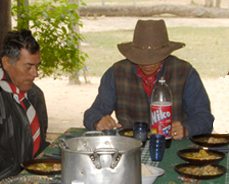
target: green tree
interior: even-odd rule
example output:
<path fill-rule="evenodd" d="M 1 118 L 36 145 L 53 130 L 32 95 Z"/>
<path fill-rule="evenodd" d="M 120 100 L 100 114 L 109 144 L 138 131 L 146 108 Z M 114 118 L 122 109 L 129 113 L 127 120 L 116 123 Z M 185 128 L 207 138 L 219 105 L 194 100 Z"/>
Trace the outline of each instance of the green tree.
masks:
<path fill-rule="evenodd" d="M 28 14 L 24 12 L 27 12 L 28 11 L 29 1 L 30 0 L 17 0 L 17 8 L 18 6 L 17 11 L 18 9 L 17 14 L 17 27 L 18 29 L 23 28 L 28 29 L 29 27 L 29 21 L 28 19 L 24 19 L 24 15 Z"/>
<path fill-rule="evenodd" d="M 80 33 L 75 31 L 75 26 L 82 26 L 82 23 L 80 21 L 80 17 L 76 10 L 80 9 L 79 8 L 80 4 L 76 3 L 69 3 L 68 0 L 47 0 L 42 2 L 36 1 L 27 6 L 13 6 L 13 15 L 17 22 L 20 22 L 15 29 L 27 28 L 27 22 L 29 22 L 29 27 L 38 41 L 41 46 L 42 62 L 41 67 L 40 65 L 41 76 L 47 76 L 54 75 L 54 77 L 59 75 L 72 73 L 79 70 L 83 67 L 86 56 L 79 48 L 80 42 L 83 39 Z M 19 11 L 22 16 L 18 17 L 16 16 Z M 18 18 L 23 18 L 23 21 L 18 20 Z"/>

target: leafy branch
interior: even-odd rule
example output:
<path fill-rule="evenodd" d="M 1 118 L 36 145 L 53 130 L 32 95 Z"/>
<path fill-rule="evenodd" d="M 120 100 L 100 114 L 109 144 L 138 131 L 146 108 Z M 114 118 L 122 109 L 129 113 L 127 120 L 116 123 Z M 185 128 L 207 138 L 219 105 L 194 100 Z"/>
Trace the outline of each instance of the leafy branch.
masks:
<path fill-rule="evenodd" d="M 80 50 L 80 43 L 83 39 L 81 34 L 79 33 L 78 28 L 83 25 L 80 21 L 80 17 L 77 10 L 78 10 L 80 5 L 77 3 L 69 3 L 68 0 L 47 0 L 40 2 L 38 1 L 30 5 L 26 6 L 19 6 L 13 5 L 12 10 L 13 16 L 19 24 L 13 29 L 18 29 L 27 28 L 29 22 L 29 27 L 38 41 L 41 47 L 42 61 L 40 68 L 41 73 L 42 77 L 51 75 L 58 76 L 64 73 L 73 73 L 81 69 L 84 65 L 85 60 L 87 55 Z M 16 18 L 18 13 L 20 13 L 20 17 Z"/>

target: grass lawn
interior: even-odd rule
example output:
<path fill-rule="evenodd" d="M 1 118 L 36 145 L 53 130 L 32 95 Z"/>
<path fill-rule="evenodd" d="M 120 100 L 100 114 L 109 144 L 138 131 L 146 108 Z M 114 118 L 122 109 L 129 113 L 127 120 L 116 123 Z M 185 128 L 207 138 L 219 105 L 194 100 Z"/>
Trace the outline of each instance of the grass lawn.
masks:
<path fill-rule="evenodd" d="M 229 70 L 228 57 L 229 59 L 229 28 L 225 27 L 204 28 L 182 27 L 175 27 L 171 28 L 168 28 L 169 36 L 170 40 L 174 41 L 178 41 L 186 43 L 186 47 L 176 51 L 173 54 L 185 60 L 190 62 L 198 71 L 202 77 L 213 78 L 221 76 L 225 76 Z M 123 57 L 119 52 L 117 48 L 117 44 L 123 42 L 127 42 L 132 40 L 133 30 L 129 31 L 120 30 L 118 31 L 94 32 L 84 33 L 83 34 L 85 40 L 82 46 L 83 51 L 87 53 L 89 57 L 88 57 L 86 62 L 88 69 L 88 74 L 94 76 L 101 76 L 109 66 L 110 66 L 115 62 L 123 58 Z"/>

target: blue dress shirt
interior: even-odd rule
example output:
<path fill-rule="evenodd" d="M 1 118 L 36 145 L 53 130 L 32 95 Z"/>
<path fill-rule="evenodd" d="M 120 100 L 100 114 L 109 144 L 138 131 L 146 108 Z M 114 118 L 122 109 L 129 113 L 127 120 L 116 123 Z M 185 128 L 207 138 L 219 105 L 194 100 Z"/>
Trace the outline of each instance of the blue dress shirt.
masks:
<path fill-rule="evenodd" d="M 208 133 L 212 133 L 214 117 L 211 113 L 210 106 L 210 102 L 207 94 L 199 75 L 193 67 L 188 76 L 184 87 L 182 103 L 184 111 L 186 114 L 186 119 L 182 122 L 185 127 L 188 131 L 190 136 Z M 105 73 L 101 79 L 98 94 L 95 100 L 92 105 L 89 109 L 85 111 L 84 116 L 84 123 L 85 127 L 89 130 L 94 130 L 96 122 L 98 122 L 103 116 L 112 114 L 113 110 L 115 109 L 116 101 L 114 70 L 111 66 Z"/>

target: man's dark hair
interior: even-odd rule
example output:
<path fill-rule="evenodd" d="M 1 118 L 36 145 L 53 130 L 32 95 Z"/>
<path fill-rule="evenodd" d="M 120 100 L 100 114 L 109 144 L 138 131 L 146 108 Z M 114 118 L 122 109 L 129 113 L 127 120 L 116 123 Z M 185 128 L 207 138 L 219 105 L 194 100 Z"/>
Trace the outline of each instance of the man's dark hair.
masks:
<path fill-rule="evenodd" d="M 29 53 L 34 54 L 40 50 L 40 49 L 39 45 L 35 39 L 32 35 L 31 31 L 23 29 L 24 30 L 18 31 L 9 31 L 4 39 L 3 46 L 1 54 L 1 59 L 3 56 L 7 56 L 12 59 L 17 60 L 19 59 L 20 55 L 20 50 L 24 48 L 25 49 L 29 51 Z"/>

